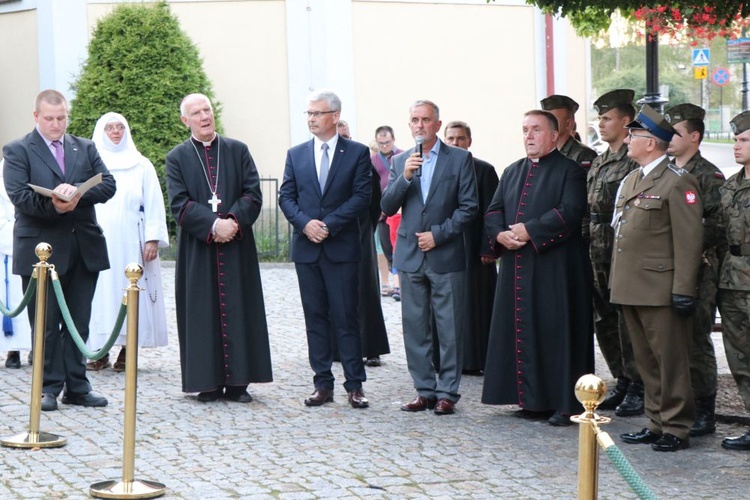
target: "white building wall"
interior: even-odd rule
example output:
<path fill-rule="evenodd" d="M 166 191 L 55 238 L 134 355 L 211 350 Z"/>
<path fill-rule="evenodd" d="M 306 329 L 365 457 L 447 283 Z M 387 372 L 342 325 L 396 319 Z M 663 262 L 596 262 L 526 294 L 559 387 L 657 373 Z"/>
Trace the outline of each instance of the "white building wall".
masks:
<path fill-rule="evenodd" d="M 169 5 L 203 56 L 205 70 L 223 107 L 222 118 L 226 134 L 248 143 L 263 176 L 282 177 L 286 148 L 310 138 L 303 114 L 308 92 L 325 87 L 334 89 L 343 99 L 342 117 L 350 123 L 355 139 L 368 144 L 377 126 L 387 123 L 395 128 L 399 146 L 411 146 L 407 125 L 409 104 L 417 99 L 432 99 L 440 106 L 443 122 L 458 119 L 470 123 L 474 137 L 473 153 L 501 168 L 523 155 L 520 127 L 523 112 L 536 107 L 546 91 L 544 16 L 521 0 L 495 1 L 471 0 L 171 0 Z M 34 94 L 50 86 L 69 94 L 69 85 L 77 74 L 92 27 L 118 0 L 24 0 L 0 5 L 0 42 L 12 49 L 0 51 L 0 70 L 15 77 L 0 80 L 0 145 L 27 132 L 33 125 L 31 114 Z M 568 94 L 586 107 L 586 45 L 563 20 L 555 23 L 555 91 Z"/>

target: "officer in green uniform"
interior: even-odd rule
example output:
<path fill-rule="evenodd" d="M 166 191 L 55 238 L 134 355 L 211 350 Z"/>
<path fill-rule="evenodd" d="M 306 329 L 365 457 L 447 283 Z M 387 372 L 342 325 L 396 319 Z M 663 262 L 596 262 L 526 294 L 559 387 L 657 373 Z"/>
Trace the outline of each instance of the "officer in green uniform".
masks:
<path fill-rule="evenodd" d="M 750 111 L 745 111 L 732 119 L 730 123 L 735 136 L 734 152 L 736 161 L 745 167 L 725 182 L 720 191 L 722 211 L 726 224 L 728 251 L 722 263 L 719 281 L 719 308 L 721 315 L 724 346 L 730 370 L 736 382 L 746 409 L 750 412 L 750 156 Z M 722 442 L 722 448 L 734 450 L 750 450 L 750 432 L 740 436 L 725 438 Z"/>
<path fill-rule="evenodd" d="M 548 111 L 555 115 L 558 121 L 559 135 L 557 143 L 558 150 L 565 156 L 575 161 L 586 169 L 589 169 L 593 160 L 597 157 L 597 152 L 586 146 L 574 138 L 573 134 L 575 127 L 575 114 L 580 106 L 572 98 L 562 95 L 552 95 L 540 101 L 541 106 L 543 110 Z"/>
<path fill-rule="evenodd" d="M 587 177 L 587 187 L 590 216 L 590 253 L 594 274 L 594 297 L 595 327 L 598 345 L 612 374 L 617 380 L 615 387 L 598 408 L 605 410 L 615 410 L 616 415 L 623 417 L 639 415 L 644 412 L 643 385 L 636 367 L 624 317 L 620 308 L 610 302 L 609 281 L 614 233 L 611 225 L 616 193 L 621 182 L 631 171 L 640 166 L 627 156 L 628 147 L 625 141 L 628 135 L 627 125 L 637 114 L 632 103 L 635 91 L 627 89 L 616 89 L 602 95 L 593 104 L 599 115 L 599 129 L 602 140 L 609 145 L 608 149 L 593 161 Z"/>
<path fill-rule="evenodd" d="M 612 303 L 621 305 L 627 324 L 637 366 L 644 383 L 647 427 L 638 432 L 621 434 L 621 439 L 627 443 L 650 444 L 653 451 L 672 452 L 689 447 L 689 432 L 695 421 L 695 411 L 690 378 L 689 348 L 693 323 L 691 316 L 695 308 L 698 274 L 703 246 L 703 210 L 696 178 L 669 162 L 666 152 L 675 130 L 660 114 L 645 104 L 633 122 L 629 123 L 628 155 L 642 167 L 624 178 L 617 194 L 613 219 L 615 235 L 610 282 Z"/>
<path fill-rule="evenodd" d="M 704 123 L 705 111 L 701 107 L 688 103 L 675 105 L 666 110 L 664 116 L 680 135 L 675 134 L 667 152 L 673 159 L 674 164 L 690 173 L 698 180 L 700 197 L 703 204 L 703 225 L 704 229 L 702 261 L 698 277 L 699 293 L 693 318 L 693 334 L 690 352 L 691 379 L 696 410 L 696 420 L 689 432 L 692 437 L 715 433 L 715 403 L 717 387 L 717 363 L 711 336 L 715 315 L 720 257 L 725 252 L 726 244 L 725 227 L 722 220 L 719 190 L 725 180 L 723 173 L 712 163 L 703 158 L 699 150 L 705 128 Z"/>

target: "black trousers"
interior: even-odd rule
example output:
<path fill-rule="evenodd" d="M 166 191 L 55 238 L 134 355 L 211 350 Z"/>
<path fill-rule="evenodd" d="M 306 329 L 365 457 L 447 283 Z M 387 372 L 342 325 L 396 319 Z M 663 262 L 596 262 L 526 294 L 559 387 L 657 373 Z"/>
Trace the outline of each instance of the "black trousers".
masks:
<path fill-rule="evenodd" d="M 86 360 L 74 342 L 65 323 L 52 286 L 51 277 L 48 277 L 46 322 L 45 329 L 45 343 L 43 392 L 57 396 L 65 389 L 66 393 L 74 395 L 82 395 L 91 392 L 91 386 L 86 375 Z M 84 341 L 88 339 L 91 313 L 91 305 L 98 277 L 98 272 L 89 271 L 83 262 L 77 243 L 71 246 L 68 271 L 58 276 L 73 323 Z M 35 299 L 30 302 L 28 309 L 32 330 L 35 326 Z M 24 291 L 28 286 L 32 276 L 23 274 L 22 279 Z"/>

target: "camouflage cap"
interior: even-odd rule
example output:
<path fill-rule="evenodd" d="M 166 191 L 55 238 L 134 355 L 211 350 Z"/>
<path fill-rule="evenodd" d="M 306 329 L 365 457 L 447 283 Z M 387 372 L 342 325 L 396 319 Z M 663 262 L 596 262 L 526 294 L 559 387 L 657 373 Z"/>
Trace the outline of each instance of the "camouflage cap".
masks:
<path fill-rule="evenodd" d="M 662 115 L 646 104 L 641 109 L 633 121 L 631 121 L 625 128 L 638 128 L 646 130 L 656 137 L 666 142 L 670 142 L 674 134 L 680 135 Z"/>
<path fill-rule="evenodd" d="M 734 117 L 730 122 L 730 125 L 734 134 L 738 135 L 750 129 L 750 111 L 743 111 L 743 112 Z"/>
<path fill-rule="evenodd" d="M 619 106 L 628 105 L 632 105 L 635 93 L 632 89 L 615 89 L 604 94 L 597 99 L 594 103 L 594 107 L 598 114 L 601 115 Z"/>
<path fill-rule="evenodd" d="M 557 109 L 569 109 L 574 115 L 579 108 L 579 104 L 570 97 L 563 95 L 550 95 L 540 101 L 542 109 L 546 111 Z"/>
<path fill-rule="evenodd" d="M 703 121 L 705 117 L 705 110 L 699 106 L 689 103 L 684 103 L 673 106 L 667 109 L 664 114 L 664 118 L 673 125 L 686 120 L 694 119 Z"/>

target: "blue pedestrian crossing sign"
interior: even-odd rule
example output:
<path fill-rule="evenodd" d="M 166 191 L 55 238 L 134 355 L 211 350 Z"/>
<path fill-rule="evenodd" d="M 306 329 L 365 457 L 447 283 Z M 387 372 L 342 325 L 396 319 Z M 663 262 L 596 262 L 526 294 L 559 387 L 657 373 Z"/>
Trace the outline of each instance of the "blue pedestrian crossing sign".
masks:
<path fill-rule="evenodd" d="M 700 49 L 692 49 L 692 66 L 696 67 L 701 66 L 709 66 L 710 62 L 710 49 L 706 48 L 702 48 Z"/>

